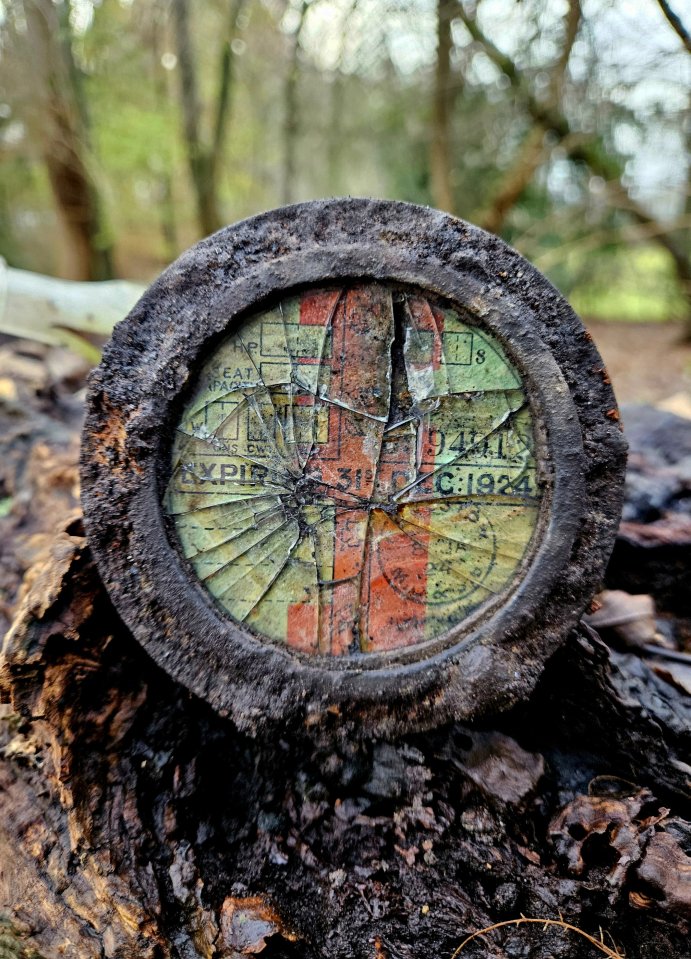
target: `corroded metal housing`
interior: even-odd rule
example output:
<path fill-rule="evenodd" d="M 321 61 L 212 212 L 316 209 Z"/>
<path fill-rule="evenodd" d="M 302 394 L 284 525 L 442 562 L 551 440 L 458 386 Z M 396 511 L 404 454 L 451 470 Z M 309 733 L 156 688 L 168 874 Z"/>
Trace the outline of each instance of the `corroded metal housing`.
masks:
<path fill-rule="evenodd" d="M 535 269 L 500 240 L 440 212 L 401 203 L 351 199 L 312 202 L 270 212 L 222 230 L 185 253 L 151 287 L 116 330 L 90 383 L 82 452 L 82 494 L 89 541 L 113 603 L 132 632 L 162 668 L 248 731 L 288 721 L 317 722 L 326 717 L 366 734 L 421 728 L 453 718 L 469 719 L 513 705 L 533 690 L 543 665 L 580 616 L 599 583 L 614 540 L 621 506 L 626 449 L 606 372 L 588 333 L 565 301 Z M 370 289 L 401 302 L 424 302 L 456 311 L 505 358 L 526 401 L 507 408 L 506 421 L 525 406 L 530 412 L 532 471 L 540 490 L 538 514 L 514 570 L 485 600 L 406 642 L 404 617 L 398 618 L 399 641 L 377 643 L 375 631 L 339 648 L 348 655 L 318 655 L 332 649 L 314 633 L 314 642 L 277 642 L 268 619 L 254 625 L 234 610 L 256 608 L 235 591 L 225 605 L 202 584 L 195 556 L 174 518 L 181 499 L 170 499 L 176 444 L 206 363 L 255 317 L 310 296 L 310 291 L 334 291 L 333 300 Z M 362 512 L 389 517 L 401 497 L 369 491 Z M 295 503 L 294 488 L 314 490 L 314 483 L 300 486 L 310 456 L 296 454 L 295 484 L 283 501 Z M 463 402 L 483 401 L 477 382 Z M 306 521 L 295 522 L 296 541 Z M 184 446 L 176 455 L 186 469 Z"/>

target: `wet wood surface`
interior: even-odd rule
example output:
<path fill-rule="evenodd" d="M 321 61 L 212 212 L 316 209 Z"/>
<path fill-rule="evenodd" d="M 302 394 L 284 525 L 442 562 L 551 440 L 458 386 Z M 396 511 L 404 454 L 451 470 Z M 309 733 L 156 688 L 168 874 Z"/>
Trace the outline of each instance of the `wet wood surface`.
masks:
<path fill-rule="evenodd" d="M 548 665 L 529 703 L 477 726 L 451 725 L 391 741 L 344 738 L 335 717 L 331 728 L 256 741 L 242 734 L 156 667 L 117 619 L 96 573 L 81 529 L 76 466 L 83 371 L 61 351 L 11 341 L 0 358 L 1 579 L 6 635 L 2 678 L 0 786 L 0 955 L 57 957 L 341 957 L 449 957 L 468 934 L 493 923 L 524 916 L 567 920 L 598 937 L 600 926 L 629 959 L 687 956 L 691 915 L 691 703 L 684 671 L 691 638 L 688 578 L 691 423 L 647 408 L 623 412 L 633 449 L 624 524 L 608 574 L 607 593 Z M 591 944 L 556 927 L 506 927 L 466 945 L 460 956 L 585 958 L 597 954 Z M 652 598 L 644 604 L 626 598 L 641 591 Z M 15 371 L 10 381 L 2 357 Z"/>

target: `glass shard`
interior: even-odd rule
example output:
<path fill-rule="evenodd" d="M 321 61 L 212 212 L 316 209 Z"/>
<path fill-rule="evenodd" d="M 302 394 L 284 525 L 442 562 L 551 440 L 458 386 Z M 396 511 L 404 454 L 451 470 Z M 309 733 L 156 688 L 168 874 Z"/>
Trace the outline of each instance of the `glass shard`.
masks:
<path fill-rule="evenodd" d="M 170 480 L 163 499 L 182 553 L 202 584 L 227 615 L 273 643 L 285 644 L 306 655 L 358 656 L 421 644 L 447 632 L 479 607 L 503 593 L 519 577 L 534 538 L 542 497 L 536 469 L 533 417 L 520 376 L 499 340 L 459 311 L 423 293 L 362 282 L 342 289 L 310 290 L 244 320 L 206 362 L 185 407 L 172 444 Z"/>

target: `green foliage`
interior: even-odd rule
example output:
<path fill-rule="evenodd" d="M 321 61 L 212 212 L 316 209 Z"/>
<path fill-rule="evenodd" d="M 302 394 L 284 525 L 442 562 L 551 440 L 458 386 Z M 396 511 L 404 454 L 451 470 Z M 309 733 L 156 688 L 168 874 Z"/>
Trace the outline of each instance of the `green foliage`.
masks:
<path fill-rule="evenodd" d="M 293 25 L 302 0 L 247 0 L 232 49 L 233 75 L 227 141 L 218 170 L 220 216 L 229 222 L 279 204 L 289 118 L 295 135 L 296 173 L 291 193 L 300 199 L 332 195 L 378 195 L 434 205 L 430 168 L 430 147 L 435 117 L 436 4 L 431 0 L 311 0 L 297 52 L 296 116 L 285 117 L 286 80 L 291 68 Z M 170 4 L 167 0 L 64 0 L 70 3 L 71 45 L 89 118 L 89 163 L 115 243 L 119 274 L 148 281 L 176 254 L 198 238 L 194 194 L 189 175 L 179 94 L 180 82 Z M 683 50 L 678 51 L 652 14 L 641 27 L 628 9 L 596 0 L 585 11 L 557 105 L 601 169 L 635 187 L 639 178 L 650 184 L 658 162 L 661 187 L 645 204 L 663 219 L 684 214 L 683 149 L 679 121 L 685 107 Z M 503 223 L 502 234 L 547 273 L 590 316 L 655 318 L 684 312 L 669 256 L 649 245 L 632 248 L 626 205 L 594 185 L 591 169 L 546 136 L 543 158 Z M 456 18 L 452 24 L 450 111 L 450 179 L 456 214 L 473 220 L 487 210 L 518 161 L 535 122 L 526 104 L 526 93 L 544 104 L 565 28 L 563 4 L 483 0 L 477 20 L 501 53 L 513 60 L 524 90 L 508 79 Z M 65 244 L 45 168 L 41 130 L 48 103 L 26 47 L 30 39 L 16 12 L 0 23 L 0 253 L 13 265 L 50 274 L 66 271 Z M 207 144 L 212 137 L 222 49 L 228 35 L 229 0 L 189 0 L 199 100 L 199 125 Z M 666 171 L 650 150 L 657 142 L 667 159 Z M 607 38 L 614 28 L 621 40 L 615 49 Z M 688 247 L 688 230 L 677 235 Z"/>
<path fill-rule="evenodd" d="M 581 277 L 568 293 L 574 309 L 585 317 L 606 320 L 637 322 L 657 322 L 685 317 L 686 306 L 673 273 L 669 259 L 662 250 L 651 246 L 634 246 L 627 248 L 613 245 L 607 250 L 598 252 L 596 257 L 575 254 L 571 269 Z"/>
<path fill-rule="evenodd" d="M 152 107 L 147 108 L 132 102 L 124 102 L 115 110 L 111 110 L 109 123 L 97 125 L 97 151 L 111 179 L 123 177 L 129 181 L 138 174 L 147 173 L 151 174 L 170 167 L 174 151 L 175 138 L 177 133 L 173 116 L 159 113 Z"/>

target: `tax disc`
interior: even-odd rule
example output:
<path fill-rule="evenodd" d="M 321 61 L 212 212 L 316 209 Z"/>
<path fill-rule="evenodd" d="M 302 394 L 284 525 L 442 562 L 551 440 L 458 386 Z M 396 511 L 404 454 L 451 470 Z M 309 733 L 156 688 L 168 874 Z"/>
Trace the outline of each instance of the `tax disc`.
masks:
<path fill-rule="evenodd" d="M 573 627 L 599 583 L 618 527 L 626 450 L 609 379 L 589 335 L 565 301 L 535 269 L 498 239 L 440 212 L 401 203 L 335 199 L 280 209 L 227 228 L 190 249 L 155 282 L 116 330 L 90 382 L 82 451 L 82 492 L 89 541 L 111 600 L 137 639 L 167 672 L 247 730 L 289 721 L 342 723 L 370 734 L 416 728 L 504 709 L 531 693 L 545 661 Z"/>

